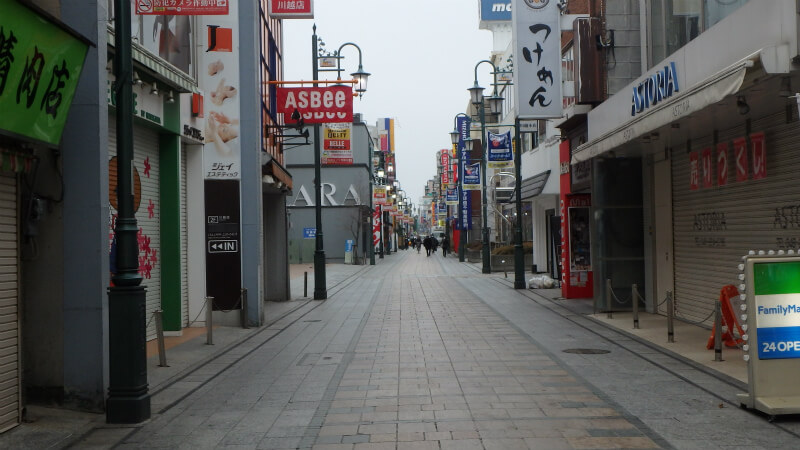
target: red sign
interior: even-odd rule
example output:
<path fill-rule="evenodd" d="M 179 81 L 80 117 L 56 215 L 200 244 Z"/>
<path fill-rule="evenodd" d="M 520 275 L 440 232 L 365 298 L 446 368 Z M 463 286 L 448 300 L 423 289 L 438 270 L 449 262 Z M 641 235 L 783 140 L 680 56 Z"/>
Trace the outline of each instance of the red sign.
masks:
<path fill-rule="evenodd" d="M 380 241 L 380 230 L 381 210 L 381 206 L 376 206 L 373 215 L 373 245 L 378 245 Z"/>
<path fill-rule="evenodd" d="M 270 0 L 268 7 L 268 15 L 274 18 L 313 18 L 313 0 Z"/>
<path fill-rule="evenodd" d="M 748 177 L 748 155 L 746 138 L 738 138 L 733 140 L 736 170 L 737 175 L 736 178 L 737 182 L 747 181 Z"/>
<path fill-rule="evenodd" d="M 762 179 L 766 177 L 766 155 L 765 136 L 763 132 L 751 134 L 750 139 L 751 139 L 753 156 L 753 179 Z"/>
<path fill-rule="evenodd" d="M 134 0 L 136 5 L 136 14 L 142 15 L 228 15 L 229 11 L 229 0 L 205 0 L 201 1 L 191 0 Z"/>
<path fill-rule="evenodd" d="M 728 176 L 728 143 L 721 143 L 717 145 L 717 186 L 724 186 L 727 184 Z"/>
<path fill-rule="evenodd" d="M 712 169 L 712 165 L 711 148 L 707 148 L 702 150 L 702 161 L 703 183 L 703 188 L 709 188 L 713 186 Z"/>
<path fill-rule="evenodd" d="M 283 113 L 285 122 L 289 124 L 297 122 L 291 117 L 295 110 L 299 112 L 305 124 L 326 123 L 353 123 L 353 105 L 352 86 L 331 86 L 329 87 L 321 87 L 277 88 L 278 113 Z"/>
<path fill-rule="evenodd" d="M 690 170 L 690 190 L 697 190 L 699 187 L 699 171 L 698 152 L 694 151 L 689 154 Z"/>

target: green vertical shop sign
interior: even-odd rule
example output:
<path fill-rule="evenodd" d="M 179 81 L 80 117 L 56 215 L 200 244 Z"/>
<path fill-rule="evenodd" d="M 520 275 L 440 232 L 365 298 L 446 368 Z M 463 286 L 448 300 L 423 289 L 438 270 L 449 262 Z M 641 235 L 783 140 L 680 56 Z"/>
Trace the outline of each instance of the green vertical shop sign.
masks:
<path fill-rule="evenodd" d="M 14 0 L 0 0 L 0 118 L 0 129 L 40 141 L 55 145 L 59 143 L 88 49 L 88 45 L 45 18 Z"/>

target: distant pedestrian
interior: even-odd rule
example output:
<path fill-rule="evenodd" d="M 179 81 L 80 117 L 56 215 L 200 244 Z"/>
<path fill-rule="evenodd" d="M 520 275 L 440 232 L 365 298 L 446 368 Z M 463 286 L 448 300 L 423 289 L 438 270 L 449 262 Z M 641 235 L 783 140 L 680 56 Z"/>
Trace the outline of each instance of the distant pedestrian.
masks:
<path fill-rule="evenodd" d="M 443 252 L 443 257 L 446 257 L 447 253 L 449 249 L 449 240 L 447 236 L 444 236 L 441 245 Z"/>
<path fill-rule="evenodd" d="M 439 246 L 439 242 L 437 238 L 434 236 L 431 237 L 432 241 L 432 250 L 434 254 L 437 250 Z"/>
<path fill-rule="evenodd" d="M 426 251 L 426 256 L 430 256 L 431 252 L 432 245 L 432 241 L 430 236 L 426 236 L 423 240 L 423 246 L 425 247 Z"/>

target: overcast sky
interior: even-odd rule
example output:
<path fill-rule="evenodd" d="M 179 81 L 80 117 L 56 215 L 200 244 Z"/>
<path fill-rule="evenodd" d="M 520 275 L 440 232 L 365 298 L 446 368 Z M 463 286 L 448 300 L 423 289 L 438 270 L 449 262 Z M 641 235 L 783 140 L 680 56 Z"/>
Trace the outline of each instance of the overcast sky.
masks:
<path fill-rule="evenodd" d="M 286 80 L 310 80 L 312 76 L 311 47 L 312 25 L 316 22 L 318 35 L 326 44 L 326 48 L 333 51 L 346 42 L 353 42 L 362 49 L 364 70 L 371 73 L 367 92 L 361 100 L 354 99 L 354 112 L 362 113 L 367 124 L 374 125 L 378 118 L 395 117 L 397 178 L 415 206 L 424 192 L 425 182 L 436 173 L 435 151 L 451 147 L 449 133 L 453 128 L 453 119 L 456 114 L 464 111 L 469 100 L 468 87 L 472 86 L 475 63 L 491 56 L 492 34 L 486 30 L 479 30 L 479 0 L 314 0 L 315 19 L 284 20 L 284 76 Z M 358 68 L 358 51 L 349 45 L 343 51 L 342 68 L 348 75 Z M 489 65 L 483 64 L 479 70 L 479 79 L 483 87 L 489 86 Z M 325 73 L 323 77 L 335 77 L 335 73 Z"/>

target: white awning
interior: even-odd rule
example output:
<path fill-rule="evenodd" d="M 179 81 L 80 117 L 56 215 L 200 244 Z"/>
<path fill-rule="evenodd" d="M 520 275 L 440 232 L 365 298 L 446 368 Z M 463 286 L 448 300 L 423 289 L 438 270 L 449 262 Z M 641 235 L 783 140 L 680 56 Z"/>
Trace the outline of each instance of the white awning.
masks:
<path fill-rule="evenodd" d="M 591 159 L 672 122 L 708 107 L 739 91 L 743 83 L 748 68 L 754 65 L 754 59 L 758 58 L 758 52 L 719 72 L 706 80 L 695 85 L 688 89 L 680 95 L 674 96 L 607 133 L 578 147 L 572 155 L 571 163 L 574 164 Z"/>

